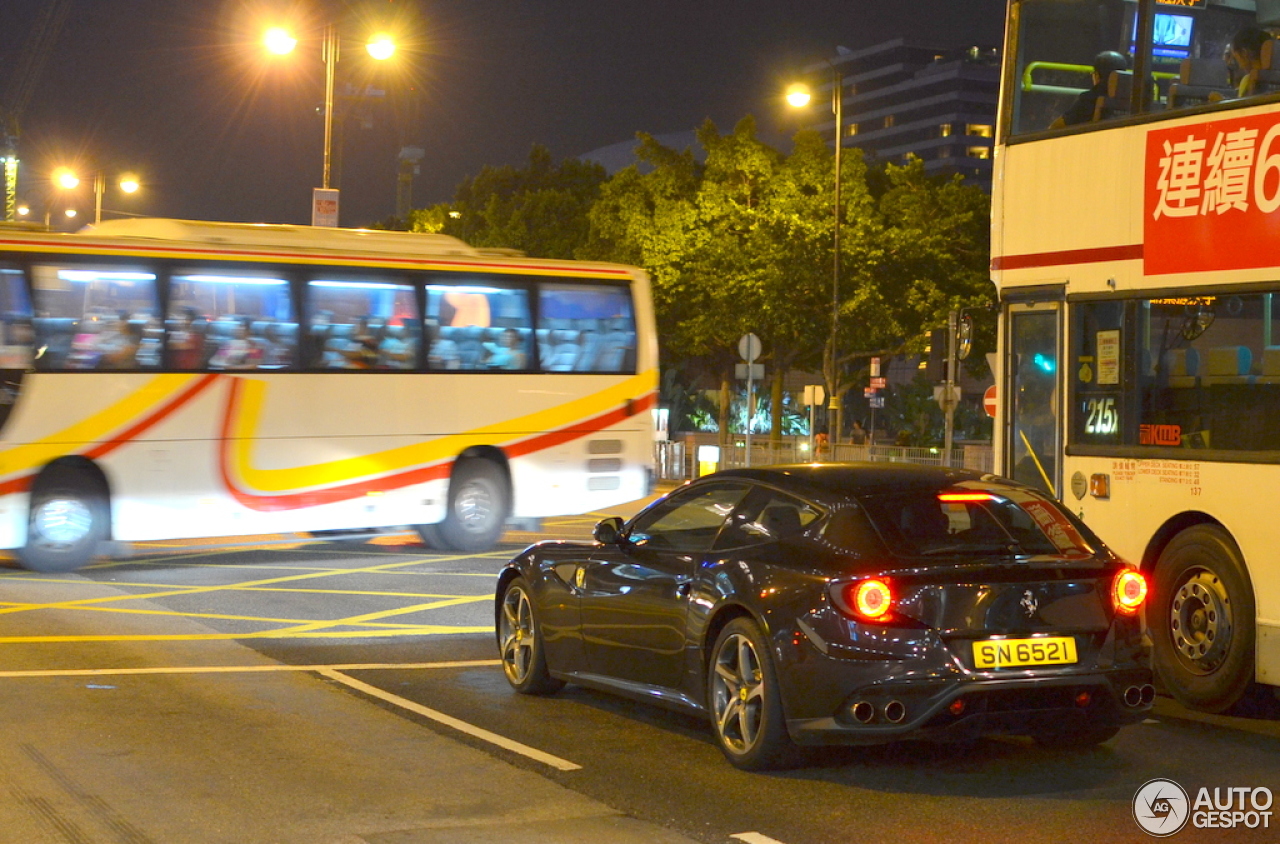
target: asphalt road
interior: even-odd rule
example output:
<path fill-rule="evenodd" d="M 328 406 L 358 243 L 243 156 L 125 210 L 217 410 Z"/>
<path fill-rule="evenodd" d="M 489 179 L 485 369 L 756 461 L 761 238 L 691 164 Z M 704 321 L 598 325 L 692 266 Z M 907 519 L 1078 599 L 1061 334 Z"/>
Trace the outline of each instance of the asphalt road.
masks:
<path fill-rule="evenodd" d="M 1263 699 L 1252 717 L 1201 717 L 1162 699 L 1153 718 L 1095 750 L 1073 753 L 1048 752 L 1021 740 L 987 740 L 965 748 L 913 745 L 820 751 L 800 770 L 765 775 L 740 773 L 726 763 L 699 720 L 572 687 L 545 699 L 513 695 L 502 678 L 492 634 L 492 586 L 502 562 L 535 535 L 511 534 L 497 552 L 472 556 L 432 553 L 405 535 L 362 546 L 283 541 L 251 547 L 152 544 L 68 576 L 0 569 L 0 724 L 8 740 L 0 748 L 0 842 L 276 842 L 406 844 L 473 841 L 730 842 L 805 844 L 836 842 L 1148 841 L 1132 817 L 1134 793 L 1148 780 L 1167 777 L 1187 789 L 1265 786 L 1280 792 L 1280 708 Z M 1173 841 L 1275 841 L 1275 823 L 1266 829 L 1182 830 Z M 586 537 L 594 516 L 548 523 L 548 536 Z"/>

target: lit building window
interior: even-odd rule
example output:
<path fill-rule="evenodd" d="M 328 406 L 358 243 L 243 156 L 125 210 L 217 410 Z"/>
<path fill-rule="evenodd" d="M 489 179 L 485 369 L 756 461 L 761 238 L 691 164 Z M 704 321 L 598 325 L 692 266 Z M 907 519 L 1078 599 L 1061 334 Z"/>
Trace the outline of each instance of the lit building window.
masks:
<path fill-rule="evenodd" d="M 940 124 L 939 131 L 939 136 L 944 138 L 952 135 L 953 131 L 953 126 L 949 123 Z"/>
<path fill-rule="evenodd" d="M 846 132 L 848 136 L 854 136 L 858 135 L 859 127 L 857 123 L 850 123 L 847 127 Z"/>
<path fill-rule="evenodd" d="M 883 121 L 884 128 L 892 128 L 895 124 L 895 115 L 887 115 Z"/>
<path fill-rule="evenodd" d="M 980 159 L 990 159 L 992 151 L 990 147 L 980 146 L 972 146 L 967 148 L 967 153 L 968 157 Z"/>
<path fill-rule="evenodd" d="M 966 135 L 988 138 L 993 137 L 993 126 L 989 124 L 968 124 L 966 128 Z"/>

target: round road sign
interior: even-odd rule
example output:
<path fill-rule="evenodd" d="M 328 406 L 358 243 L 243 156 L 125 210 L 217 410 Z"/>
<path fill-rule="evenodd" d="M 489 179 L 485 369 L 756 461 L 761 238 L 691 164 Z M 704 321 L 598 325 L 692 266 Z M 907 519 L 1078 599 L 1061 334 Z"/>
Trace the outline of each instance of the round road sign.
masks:
<path fill-rule="evenodd" d="M 994 418 L 997 411 L 997 389 L 994 384 L 986 389 L 983 400 L 984 404 L 984 409 L 988 416 Z"/>

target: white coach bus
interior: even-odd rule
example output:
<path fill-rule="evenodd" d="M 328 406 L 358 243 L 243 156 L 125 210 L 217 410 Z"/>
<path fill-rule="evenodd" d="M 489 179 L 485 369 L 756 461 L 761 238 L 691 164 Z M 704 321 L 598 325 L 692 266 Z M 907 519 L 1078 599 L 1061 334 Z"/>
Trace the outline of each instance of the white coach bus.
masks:
<path fill-rule="evenodd" d="M 435 547 L 472 552 L 493 546 L 508 521 L 580 513 L 643 497 L 651 490 L 652 414 L 657 392 L 657 349 L 647 277 L 636 268 L 600 263 L 526 259 L 438 235 L 150 219 L 108 221 L 76 235 L 0 229 L 0 548 L 14 548 L 25 567 L 48 572 L 83 566 L 107 541 L 412 527 Z"/>

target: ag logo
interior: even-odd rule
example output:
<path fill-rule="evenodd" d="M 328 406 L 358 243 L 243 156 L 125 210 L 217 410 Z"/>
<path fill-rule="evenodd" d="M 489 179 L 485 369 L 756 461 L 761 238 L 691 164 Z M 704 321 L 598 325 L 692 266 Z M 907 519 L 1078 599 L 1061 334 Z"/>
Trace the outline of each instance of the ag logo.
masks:
<path fill-rule="evenodd" d="M 1190 815 L 1190 802 L 1184 789 L 1174 781 L 1166 779 L 1153 779 L 1142 785 L 1133 798 L 1133 814 L 1136 821 L 1145 832 L 1156 837 L 1166 837 L 1175 834 L 1185 826 Z"/>

